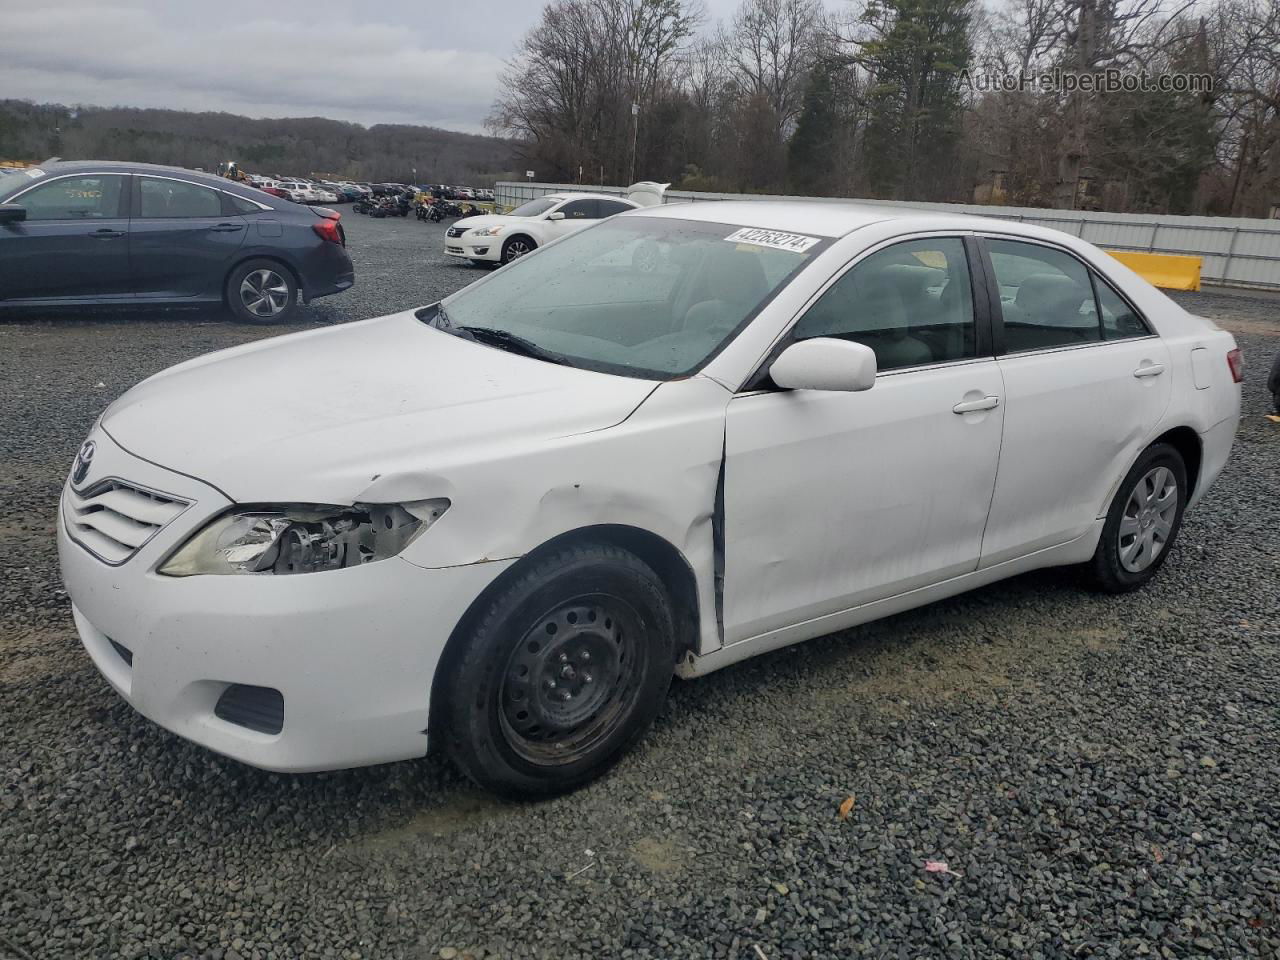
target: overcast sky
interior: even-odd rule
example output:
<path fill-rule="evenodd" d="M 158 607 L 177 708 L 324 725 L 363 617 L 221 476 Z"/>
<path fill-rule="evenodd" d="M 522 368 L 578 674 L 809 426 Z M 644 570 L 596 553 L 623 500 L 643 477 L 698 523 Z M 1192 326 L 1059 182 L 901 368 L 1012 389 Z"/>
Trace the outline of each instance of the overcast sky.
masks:
<path fill-rule="evenodd" d="M 394 122 L 422 124 L 482 133 L 504 62 L 543 9 L 541 0 L 379 0 L 353 4 L 346 0 L 70 0 L 0 1 L 0 97 L 72 104 L 115 105 L 225 111 L 253 116 L 322 116 L 365 123 Z M 703 0 L 712 20 L 730 17 L 739 0 Z"/>

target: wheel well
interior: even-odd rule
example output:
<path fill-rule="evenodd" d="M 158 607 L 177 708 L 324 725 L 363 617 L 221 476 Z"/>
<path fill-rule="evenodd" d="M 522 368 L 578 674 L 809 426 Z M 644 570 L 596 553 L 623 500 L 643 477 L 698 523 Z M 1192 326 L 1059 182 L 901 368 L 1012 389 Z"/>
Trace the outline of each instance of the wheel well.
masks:
<path fill-rule="evenodd" d="M 681 552 L 664 538 L 643 529 L 625 525 L 607 524 L 580 528 L 554 537 L 523 556 L 480 593 L 454 627 L 434 672 L 430 705 L 430 725 L 439 728 L 436 711 L 443 701 L 440 686 L 450 658 L 462 650 L 474 623 L 495 596 L 528 565 L 548 553 L 570 545 L 593 544 L 612 545 L 632 553 L 650 566 L 663 582 L 671 599 L 678 634 L 673 665 L 681 660 L 686 652 L 696 647 L 699 630 L 699 615 L 696 581 L 693 570 Z"/>
<path fill-rule="evenodd" d="M 516 233 L 504 239 L 502 246 L 505 249 L 506 244 L 516 239 L 523 239 L 533 244 L 535 249 L 538 245 L 538 241 L 528 234 L 520 233 Z"/>
<path fill-rule="evenodd" d="M 1153 443 L 1166 443 L 1174 447 L 1181 456 L 1186 467 L 1189 488 L 1188 496 L 1195 491 L 1199 476 L 1202 458 L 1202 447 L 1199 435 L 1191 427 L 1181 426 L 1168 431 L 1156 439 Z"/>
<path fill-rule="evenodd" d="M 228 295 L 227 290 L 231 275 L 238 269 L 246 263 L 258 260 L 267 261 L 275 264 L 286 270 L 294 280 L 297 289 L 300 302 L 305 302 L 305 294 L 300 276 L 293 266 L 281 258 L 269 255 L 250 255 L 239 258 L 230 268 L 224 278 L 223 291 L 224 303 Z"/>

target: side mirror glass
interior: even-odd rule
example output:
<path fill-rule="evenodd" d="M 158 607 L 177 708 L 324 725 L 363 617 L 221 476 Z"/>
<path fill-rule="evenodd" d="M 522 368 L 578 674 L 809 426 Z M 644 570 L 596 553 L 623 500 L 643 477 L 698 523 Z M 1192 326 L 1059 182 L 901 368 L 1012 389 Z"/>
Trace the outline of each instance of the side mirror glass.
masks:
<path fill-rule="evenodd" d="M 863 344 L 835 338 L 815 338 L 791 344 L 771 365 L 769 373 L 774 383 L 781 388 L 850 392 L 864 391 L 874 386 L 877 370 L 875 354 L 871 348 Z"/>
<path fill-rule="evenodd" d="M 565 219 L 565 213 L 562 211 L 557 211 L 549 214 L 547 218 L 550 221 L 560 221 Z"/>
<path fill-rule="evenodd" d="M 0 204 L 0 223 L 14 223 L 24 221 L 27 217 L 27 211 L 21 204 Z"/>

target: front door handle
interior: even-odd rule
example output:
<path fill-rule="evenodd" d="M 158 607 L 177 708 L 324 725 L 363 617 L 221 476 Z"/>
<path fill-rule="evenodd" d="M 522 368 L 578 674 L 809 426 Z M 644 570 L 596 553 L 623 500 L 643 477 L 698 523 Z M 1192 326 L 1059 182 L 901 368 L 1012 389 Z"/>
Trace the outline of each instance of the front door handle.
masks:
<path fill-rule="evenodd" d="M 1164 364 L 1149 362 L 1145 362 L 1132 372 L 1135 378 L 1142 378 L 1158 376 L 1164 372 L 1165 368 Z"/>
<path fill-rule="evenodd" d="M 220 223 L 209 228 L 209 232 L 229 232 L 238 231 L 244 229 L 244 224 Z"/>
<path fill-rule="evenodd" d="M 999 405 L 999 396 L 986 396 L 981 398 L 957 403 L 952 409 L 955 414 L 962 414 L 993 409 Z"/>
<path fill-rule="evenodd" d="M 95 239 L 108 239 L 117 238 L 125 236 L 125 231 L 103 228 L 92 232 L 88 235 Z"/>

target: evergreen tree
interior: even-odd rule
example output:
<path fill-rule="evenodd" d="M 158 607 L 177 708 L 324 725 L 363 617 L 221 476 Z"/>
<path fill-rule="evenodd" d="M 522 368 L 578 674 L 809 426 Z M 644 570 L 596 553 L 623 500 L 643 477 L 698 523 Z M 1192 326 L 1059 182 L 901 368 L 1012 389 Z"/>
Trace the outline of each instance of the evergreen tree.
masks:
<path fill-rule="evenodd" d="M 972 52 L 971 26 L 974 0 L 872 0 L 863 16 L 874 36 L 861 44 L 861 60 L 871 75 L 865 148 L 868 181 L 878 195 L 900 199 L 931 199 L 946 195 L 957 168 L 962 105 L 959 75 L 969 65 Z"/>

